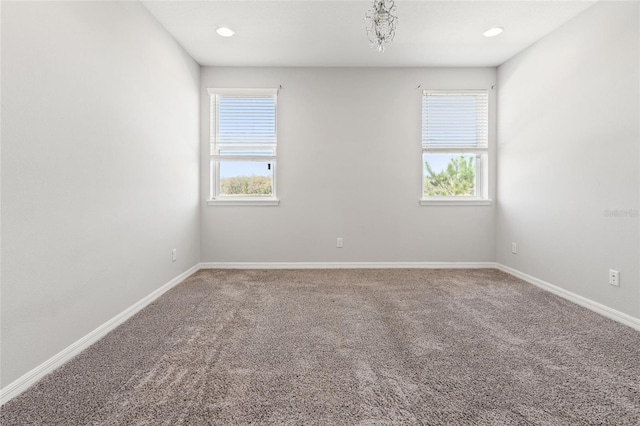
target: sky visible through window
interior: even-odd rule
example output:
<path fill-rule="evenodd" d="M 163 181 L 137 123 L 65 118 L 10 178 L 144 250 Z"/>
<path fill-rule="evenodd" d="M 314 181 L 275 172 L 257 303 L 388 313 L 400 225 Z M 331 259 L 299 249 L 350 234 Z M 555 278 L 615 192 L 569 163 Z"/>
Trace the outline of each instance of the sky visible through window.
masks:
<path fill-rule="evenodd" d="M 256 162 L 222 161 L 220 167 L 220 179 L 242 176 L 271 176 L 273 168 L 274 167 L 268 168 L 268 163 L 264 162 Z"/>
<path fill-rule="evenodd" d="M 428 161 L 433 171 L 437 173 L 444 171 L 453 158 L 457 158 L 462 154 L 425 154 L 423 157 L 423 165 L 425 176 L 426 176 L 427 171 L 425 162 Z M 465 157 L 467 158 L 470 156 L 466 153 Z"/>

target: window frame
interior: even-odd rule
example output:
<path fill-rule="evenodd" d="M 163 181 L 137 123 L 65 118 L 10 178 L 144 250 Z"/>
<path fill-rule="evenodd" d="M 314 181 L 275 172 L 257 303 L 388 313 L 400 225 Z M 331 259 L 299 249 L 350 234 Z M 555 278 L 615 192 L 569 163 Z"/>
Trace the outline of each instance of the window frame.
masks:
<path fill-rule="evenodd" d="M 486 89 L 424 89 L 421 96 L 421 156 L 421 182 L 420 205 L 424 206 L 437 205 L 491 205 L 492 201 L 489 197 L 489 160 L 490 154 L 489 133 L 490 113 L 490 91 Z M 423 108 L 425 95 L 434 94 L 448 95 L 482 93 L 486 95 L 486 147 L 473 146 L 469 147 L 456 146 L 455 144 L 440 146 L 425 146 L 423 139 L 423 133 L 426 125 L 424 121 L 425 115 Z M 433 196 L 425 195 L 425 182 L 426 178 L 425 167 L 425 157 L 429 154 L 452 155 L 475 155 L 475 179 L 474 186 L 476 195 L 448 196 Z"/>
<path fill-rule="evenodd" d="M 277 160 L 277 101 L 278 89 L 262 88 L 207 88 L 210 99 L 210 134 L 209 145 L 210 151 L 209 196 L 206 205 L 251 205 L 274 206 L 280 205 L 276 190 Z M 243 96 L 247 97 L 254 96 L 274 96 L 275 111 L 274 118 L 275 136 L 274 143 L 270 145 L 264 144 L 256 145 L 240 144 L 236 145 L 228 144 L 221 146 L 217 140 L 218 121 L 219 117 L 216 106 L 218 95 L 229 96 Z M 220 162 L 262 162 L 270 164 L 272 179 L 271 196 L 250 196 L 220 195 Z M 244 151 L 265 151 L 264 155 L 249 155 L 237 153 Z M 220 153 L 225 150 L 231 150 L 236 153 L 230 154 Z M 271 154 L 266 153 L 271 150 Z"/>

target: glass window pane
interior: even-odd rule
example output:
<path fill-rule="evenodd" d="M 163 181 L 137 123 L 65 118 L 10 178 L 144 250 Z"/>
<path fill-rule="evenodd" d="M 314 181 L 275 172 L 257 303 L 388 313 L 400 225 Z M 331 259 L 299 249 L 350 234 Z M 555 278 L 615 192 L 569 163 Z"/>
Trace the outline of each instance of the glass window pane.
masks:
<path fill-rule="evenodd" d="M 476 154 L 439 154 L 423 153 L 424 196 L 444 196 L 448 197 L 459 196 L 476 196 L 476 174 L 477 158 Z"/>
<path fill-rule="evenodd" d="M 224 196 L 263 197 L 269 197 L 273 195 L 273 164 L 269 162 L 220 161 L 219 166 L 219 195 Z"/>

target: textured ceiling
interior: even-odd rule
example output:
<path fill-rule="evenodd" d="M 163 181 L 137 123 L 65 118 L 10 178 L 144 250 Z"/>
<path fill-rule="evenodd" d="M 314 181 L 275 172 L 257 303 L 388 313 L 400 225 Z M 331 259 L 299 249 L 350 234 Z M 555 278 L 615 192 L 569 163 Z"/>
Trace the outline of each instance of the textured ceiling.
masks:
<path fill-rule="evenodd" d="M 363 24 L 364 13 L 371 7 L 372 1 L 308 1 L 300 0 L 278 1 L 143 1 L 142 3 L 200 65 L 224 66 L 497 66 L 529 46 L 591 5 L 595 1 L 396 1 L 399 24 L 395 40 L 383 54 L 369 47 Z M 505 27 L 504 33 L 494 38 L 483 38 L 482 31 L 495 26 Z M 217 36 L 215 29 L 225 25 L 236 31 L 235 37 L 227 38 Z"/>

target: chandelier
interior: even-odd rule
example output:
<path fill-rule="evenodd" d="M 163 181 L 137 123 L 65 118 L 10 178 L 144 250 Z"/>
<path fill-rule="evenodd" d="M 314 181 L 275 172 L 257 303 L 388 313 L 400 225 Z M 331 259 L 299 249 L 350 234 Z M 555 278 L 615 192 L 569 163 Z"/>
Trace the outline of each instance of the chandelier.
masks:
<path fill-rule="evenodd" d="M 372 8 L 366 12 L 364 20 L 367 34 L 371 47 L 376 47 L 379 52 L 384 52 L 385 49 L 384 44 L 389 43 L 393 40 L 397 26 L 397 20 L 395 0 L 374 0 Z"/>

